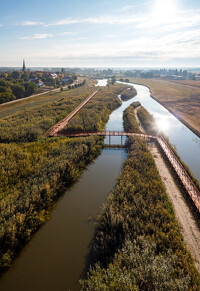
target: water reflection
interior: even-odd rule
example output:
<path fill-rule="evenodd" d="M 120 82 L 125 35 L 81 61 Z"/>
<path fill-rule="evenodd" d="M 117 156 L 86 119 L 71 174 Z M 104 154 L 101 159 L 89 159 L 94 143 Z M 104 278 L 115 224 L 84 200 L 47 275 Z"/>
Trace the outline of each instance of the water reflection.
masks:
<path fill-rule="evenodd" d="M 130 103 L 134 101 L 139 101 L 142 105 L 144 107 L 152 114 L 155 119 L 157 124 L 160 124 L 160 127 L 162 127 L 171 144 L 174 145 L 179 155 L 183 161 L 190 169 L 193 173 L 196 178 L 200 181 L 200 138 L 196 135 L 188 128 L 176 118 L 165 108 L 160 104 L 152 98 L 150 96 L 150 92 L 148 88 L 144 86 L 135 84 L 126 83 L 124 84 L 133 85 L 137 91 L 137 96 L 133 99 L 132 99 Z"/>
<path fill-rule="evenodd" d="M 161 118 L 157 119 L 156 120 L 156 124 L 159 132 L 165 132 L 169 130 L 170 125 L 168 117 L 163 116 Z"/>
<path fill-rule="evenodd" d="M 106 86 L 108 81 L 108 79 L 103 79 L 101 80 L 96 80 L 99 82 L 94 86 Z"/>

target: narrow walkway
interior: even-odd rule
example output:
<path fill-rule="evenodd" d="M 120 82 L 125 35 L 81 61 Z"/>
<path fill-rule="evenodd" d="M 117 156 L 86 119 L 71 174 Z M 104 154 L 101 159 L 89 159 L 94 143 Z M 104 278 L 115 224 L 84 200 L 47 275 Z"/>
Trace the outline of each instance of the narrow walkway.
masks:
<path fill-rule="evenodd" d="M 177 158 L 172 150 L 168 145 L 165 140 L 161 137 L 157 137 L 158 144 L 160 145 L 163 151 L 174 169 L 181 181 L 187 192 L 193 201 L 195 205 L 199 212 L 200 214 L 200 193 L 199 191 L 188 174 L 185 170 L 183 166 Z"/>
<path fill-rule="evenodd" d="M 80 110 L 93 96 L 97 94 L 100 90 L 97 90 L 88 97 L 77 107 L 66 117 L 55 125 L 48 135 L 48 136 L 52 137 L 55 136 L 59 136 L 58 133 L 60 131 L 64 128 L 67 124 Z"/>
<path fill-rule="evenodd" d="M 178 186 L 175 182 L 174 178 L 164 160 L 160 152 L 155 144 L 149 144 L 149 149 L 153 156 L 159 173 L 166 188 L 167 193 L 173 205 L 175 212 L 175 214 L 180 226 L 185 240 L 191 253 L 198 271 L 200 272 L 200 230 L 196 221 L 193 215 Z"/>
<path fill-rule="evenodd" d="M 84 132 L 70 133 L 64 132 L 65 133 L 60 132 L 57 132 L 52 135 L 55 136 L 60 136 L 77 137 L 94 136 L 137 136 L 146 138 L 157 139 L 157 137 L 156 136 L 140 133 L 129 132 L 119 131 L 95 131 L 91 132 Z"/>

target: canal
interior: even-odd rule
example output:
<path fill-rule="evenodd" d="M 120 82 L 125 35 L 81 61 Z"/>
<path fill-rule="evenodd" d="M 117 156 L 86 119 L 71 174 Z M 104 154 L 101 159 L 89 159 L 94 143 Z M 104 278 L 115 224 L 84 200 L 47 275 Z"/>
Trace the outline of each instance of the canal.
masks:
<path fill-rule="evenodd" d="M 43 225 L 21 252 L 7 273 L 0 280 L 0 291 L 26 290 L 33 291 L 37 290 L 46 291 L 56 291 L 79 290 L 80 287 L 78 282 L 85 265 L 90 243 L 94 233 L 94 224 L 90 222 L 90 218 L 98 214 L 108 194 L 114 185 L 122 167 L 123 162 L 126 157 L 125 149 L 104 149 L 99 157 L 85 171 L 77 183 L 61 197 L 53 210 L 49 221 Z M 130 100 L 122 103 L 121 107 L 116 110 L 112 113 L 106 126 L 106 130 L 123 130 L 123 124 L 122 119 L 123 111 L 134 101 L 140 101 L 143 106 L 153 115 L 161 131 L 164 131 L 182 159 L 189 167 L 200 182 L 200 139 L 161 105 L 150 97 L 150 93 L 148 88 L 144 86 L 131 84 L 127 85 L 134 85 L 137 91 L 137 96 Z M 112 137 L 112 144 L 116 144 L 122 141 L 119 137 Z M 106 85 L 106 81 L 101 79 L 101 85 Z M 105 143 L 109 142 L 105 138 Z"/>

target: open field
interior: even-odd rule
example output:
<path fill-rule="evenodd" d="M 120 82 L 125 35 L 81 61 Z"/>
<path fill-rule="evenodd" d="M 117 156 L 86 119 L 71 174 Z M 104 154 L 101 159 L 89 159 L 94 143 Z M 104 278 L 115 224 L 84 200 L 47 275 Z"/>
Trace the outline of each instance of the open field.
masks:
<path fill-rule="evenodd" d="M 200 81 L 188 80 L 169 80 L 170 82 L 174 82 L 175 83 L 187 85 L 195 87 L 199 87 L 200 89 Z"/>
<path fill-rule="evenodd" d="M 152 97 L 155 99 L 165 107 L 185 124 L 199 136 L 200 136 L 200 88 L 187 85 L 184 84 L 180 84 L 163 80 L 154 79 L 129 78 L 130 82 L 147 85 L 151 89 Z"/>
<path fill-rule="evenodd" d="M 0 118 L 4 118 L 15 113 L 25 109 L 29 109 L 38 106 L 46 104 L 50 102 L 57 101 L 62 98 L 74 98 L 74 96 L 80 95 L 82 91 L 83 92 L 83 96 L 86 91 L 90 92 L 90 91 L 94 90 L 95 81 L 89 80 L 87 78 L 86 84 L 83 86 L 75 89 L 69 90 L 65 88 L 62 92 L 60 90 L 56 91 L 51 91 L 45 94 L 40 94 L 20 99 L 14 101 L 16 102 L 11 102 L 5 103 L 0 105 Z"/>
<path fill-rule="evenodd" d="M 81 87 L 67 91 L 62 92 L 58 92 L 40 96 L 37 96 L 31 99 L 25 100 L 21 100 L 19 104 L 18 102 L 6 105 L 3 107 L 5 111 L 1 108 L 2 112 L 0 114 L 1 119 L 0 120 L 0 142 L 25 142 L 30 141 L 37 140 L 37 138 L 43 136 L 45 132 L 60 120 L 66 116 L 76 107 L 91 94 L 94 90 L 93 85 L 88 84 Z"/>

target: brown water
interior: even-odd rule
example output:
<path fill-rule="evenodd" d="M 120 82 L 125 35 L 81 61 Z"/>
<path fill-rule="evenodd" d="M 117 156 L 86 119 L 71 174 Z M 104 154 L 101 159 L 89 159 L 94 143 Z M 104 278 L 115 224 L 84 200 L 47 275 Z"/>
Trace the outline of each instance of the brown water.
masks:
<path fill-rule="evenodd" d="M 32 240 L 28 243 L 7 273 L 0 279 L 0 291 L 54 291 L 79 290 L 78 281 L 84 268 L 88 251 L 89 244 L 93 236 L 94 228 L 94 224 L 89 222 L 90 217 L 96 215 L 99 211 L 109 192 L 115 184 L 116 179 L 120 172 L 122 164 L 125 158 L 125 149 L 104 149 L 101 156 L 86 170 L 80 179 L 71 190 L 66 192 L 64 196 L 59 201 L 53 211 L 50 219 L 36 234 Z"/>

